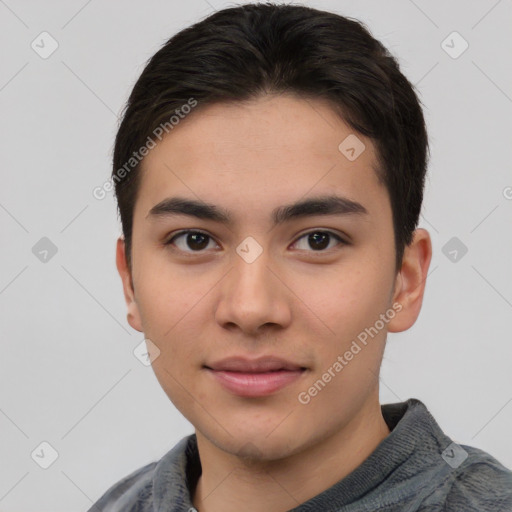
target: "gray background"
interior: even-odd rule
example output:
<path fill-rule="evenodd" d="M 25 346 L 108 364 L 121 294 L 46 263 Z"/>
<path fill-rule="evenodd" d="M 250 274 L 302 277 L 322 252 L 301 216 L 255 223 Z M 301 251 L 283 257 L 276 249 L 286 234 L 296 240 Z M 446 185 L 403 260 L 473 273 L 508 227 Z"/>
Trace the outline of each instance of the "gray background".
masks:
<path fill-rule="evenodd" d="M 0 363 L 0 512 L 84 511 L 113 483 L 142 465 L 159 458 L 192 429 L 167 399 L 150 368 L 143 365 L 132 352 L 144 337 L 128 325 L 120 280 L 115 267 L 115 241 L 120 232 L 113 195 L 99 201 L 91 193 L 109 177 L 112 145 L 119 113 L 147 59 L 174 33 L 218 9 L 239 3 L 214 0 L 123 2 L 119 1 L 0 1 L 0 39 L 4 49 L 0 71 L 0 94 L 2 151 L 0 201 L 0 316 L 2 352 Z M 382 370 L 381 401 L 385 403 L 416 397 L 424 402 L 447 434 L 458 443 L 481 447 L 512 468 L 512 394 L 510 321 L 512 317 L 512 172 L 511 1 L 324 1 L 303 3 L 360 19 L 399 59 L 403 72 L 420 90 L 431 139 L 432 154 L 420 227 L 430 230 L 434 251 L 421 316 L 409 332 L 390 334 Z M 469 43 L 469 48 L 455 59 L 447 53 L 441 43 L 455 30 Z M 55 448 L 59 458 L 47 469 L 42 469 L 31 455 L 45 441 Z M 30 45 L 47 30 L 60 46 L 45 60 Z M 46 236 L 58 250 L 43 263 L 40 242 Z M 448 41 L 454 52 L 461 48 L 461 40 Z M 455 262 L 448 252 L 459 249 Z M 461 257 L 462 243 L 469 251 Z"/>

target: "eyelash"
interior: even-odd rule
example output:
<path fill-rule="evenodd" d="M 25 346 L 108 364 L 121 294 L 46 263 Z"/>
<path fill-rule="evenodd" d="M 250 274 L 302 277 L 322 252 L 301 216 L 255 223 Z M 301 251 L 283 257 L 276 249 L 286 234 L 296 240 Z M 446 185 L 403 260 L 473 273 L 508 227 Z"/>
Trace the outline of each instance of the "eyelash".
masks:
<path fill-rule="evenodd" d="M 349 243 L 336 233 L 329 230 L 315 229 L 302 234 L 294 243 L 309 235 L 316 233 L 328 234 L 337 240 L 341 246 L 349 245 Z M 209 234 L 200 230 L 182 230 L 172 236 L 169 240 L 164 243 L 165 246 L 170 246 L 174 245 L 174 241 L 181 236 L 193 233 L 203 235 L 207 237 L 211 240 L 215 240 Z M 173 248 L 173 249 L 192 257 L 195 255 L 199 255 L 205 252 L 205 250 L 193 251 L 181 251 L 183 250 Z M 305 250 L 308 252 L 321 255 L 330 253 L 333 248 L 329 249 L 325 249 L 316 251 L 310 250 Z"/>

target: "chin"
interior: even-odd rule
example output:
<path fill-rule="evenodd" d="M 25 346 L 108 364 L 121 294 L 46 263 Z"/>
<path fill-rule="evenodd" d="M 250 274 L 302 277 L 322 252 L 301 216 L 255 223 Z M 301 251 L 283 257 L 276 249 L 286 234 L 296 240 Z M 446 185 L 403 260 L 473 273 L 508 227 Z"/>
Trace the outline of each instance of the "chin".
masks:
<path fill-rule="evenodd" d="M 235 431 L 232 427 L 230 430 L 231 436 L 224 431 L 215 433 L 207 432 L 202 434 L 206 438 L 219 449 L 225 452 L 247 461 L 270 461 L 282 459 L 292 455 L 300 450 L 302 445 L 299 439 L 289 431 L 284 429 L 279 432 L 273 432 L 267 428 L 258 429 L 253 425 L 251 429 L 240 428 Z"/>

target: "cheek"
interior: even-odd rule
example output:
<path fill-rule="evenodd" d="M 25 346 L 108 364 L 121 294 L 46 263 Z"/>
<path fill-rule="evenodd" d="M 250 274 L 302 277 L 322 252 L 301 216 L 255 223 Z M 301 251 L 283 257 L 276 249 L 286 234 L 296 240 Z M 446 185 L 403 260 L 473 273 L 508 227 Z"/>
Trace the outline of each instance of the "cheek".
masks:
<path fill-rule="evenodd" d="M 359 258 L 358 262 L 354 259 L 320 276 L 300 280 L 301 287 L 296 295 L 307 298 L 304 302 L 309 306 L 330 330 L 330 334 L 337 340 L 343 339 L 347 340 L 374 323 L 388 307 L 388 298 L 391 288 L 391 272 L 386 271 L 386 266 L 375 265 L 372 261 Z M 329 330 L 326 334 L 329 339 Z"/>
<path fill-rule="evenodd" d="M 160 350 L 157 367 L 165 374 L 164 368 L 181 375 L 185 375 L 186 371 L 190 371 L 189 364 L 201 357 L 201 345 L 197 343 L 201 338 L 201 333 L 205 331 L 205 324 L 211 321 L 211 312 L 206 310 L 208 302 L 206 297 L 216 281 L 195 275 L 195 269 L 161 264 L 156 259 L 153 265 L 148 257 L 144 263 L 144 271 L 138 277 L 136 287 L 138 307 L 146 337 L 152 340 Z"/>
<path fill-rule="evenodd" d="M 361 262 L 361 265 L 336 273 L 329 281 L 328 293 L 308 293 L 311 300 L 316 300 L 318 315 L 329 329 L 325 329 L 321 349 L 317 352 L 319 364 L 312 381 L 319 380 L 325 372 L 332 371 L 324 379 L 330 382 L 321 393 L 322 397 L 314 401 L 318 404 L 331 399 L 336 400 L 336 393 L 343 400 L 352 400 L 355 395 L 365 396 L 378 374 L 386 338 L 386 324 L 382 323 L 380 315 L 386 312 L 389 308 L 387 300 L 391 283 L 385 268 L 373 265 L 368 262 Z M 315 411 L 317 406 L 313 405 L 310 411 Z M 342 356 L 342 363 L 337 359 Z"/>
<path fill-rule="evenodd" d="M 193 311 L 208 290 L 205 280 L 194 276 L 193 269 L 182 268 L 160 261 L 164 258 L 159 256 L 152 258 L 147 257 L 140 260 L 140 268 L 144 270 L 139 273 L 135 284 L 138 307 L 144 324 L 148 328 L 147 335 L 151 334 L 156 338 L 165 339 L 188 321 L 189 314 Z"/>

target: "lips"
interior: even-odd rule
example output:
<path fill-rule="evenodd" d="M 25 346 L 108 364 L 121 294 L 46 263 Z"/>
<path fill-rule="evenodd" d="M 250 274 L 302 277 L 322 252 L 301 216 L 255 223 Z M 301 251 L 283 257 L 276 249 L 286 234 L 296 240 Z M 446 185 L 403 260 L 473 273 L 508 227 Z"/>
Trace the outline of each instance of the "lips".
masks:
<path fill-rule="evenodd" d="M 216 371 L 244 372 L 247 373 L 259 373 L 284 370 L 294 371 L 304 369 L 301 366 L 278 357 L 272 356 L 269 356 L 251 360 L 241 357 L 233 357 L 225 359 L 206 365 L 206 367 Z"/>
<path fill-rule="evenodd" d="M 227 390 L 236 395 L 246 397 L 260 397 L 275 393 L 303 376 L 306 369 L 300 365 L 275 356 L 270 356 L 252 360 L 241 357 L 234 357 L 225 359 L 205 365 L 205 369 Z"/>

